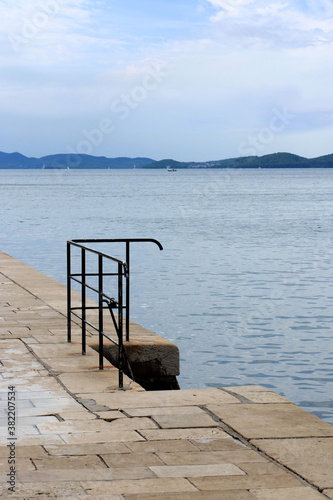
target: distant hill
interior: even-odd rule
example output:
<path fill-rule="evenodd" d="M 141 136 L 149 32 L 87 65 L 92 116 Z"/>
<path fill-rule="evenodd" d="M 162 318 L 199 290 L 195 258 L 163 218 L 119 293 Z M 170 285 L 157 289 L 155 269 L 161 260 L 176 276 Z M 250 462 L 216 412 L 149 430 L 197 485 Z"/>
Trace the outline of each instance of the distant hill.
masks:
<path fill-rule="evenodd" d="M 19 153 L 12 153 L 8 154 L 6 153 L 0 152 L 0 168 L 4 169 L 9 168 L 40 168 L 39 164 L 39 160 L 35 158 L 28 158 L 23 155 Z"/>
<path fill-rule="evenodd" d="M 276 153 L 259 157 L 257 156 L 241 157 L 221 160 L 204 162 L 177 162 L 173 160 L 161 160 L 147 165 L 143 168 L 165 168 L 168 166 L 178 169 L 189 168 L 269 168 L 333 168 L 333 154 L 313 159 L 309 159 L 296 155 L 288 153 Z"/>
<path fill-rule="evenodd" d="M 190 169 L 237 168 L 333 168 L 333 154 L 311 159 L 288 153 L 278 153 L 261 156 L 252 156 L 202 162 L 181 162 L 171 159 L 165 159 L 158 161 L 148 158 L 143 157 L 131 158 L 126 157 L 110 158 L 103 156 L 99 157 L 81 154 L 60 154 L 50 155 L 39 158 L 27 157 L 19 153 L 8 153 L 0 152 L 0 169 L 75 169 L 131 169 L 136 168 L 159 169 L 165 169 L 169 167 L 176 169 Z"/>
<path fill-rule="evenodd" d="M 192 166 L 193 162 L 192 163 L 188 162 L 180 162 L 175 160 L 169 159 L 164 159 L 162 160 L 153 162 L 144 166 L 143 168 L 151 168 L 166 169 L 167 167 L 176 168 L 174 169 L 188 168 Z"/>
<path fill-rule="evenodd" d="M 148 164 L 153 164 L 154 160 L 150 158 L 132 158 L 124 157 L 114 158 L 98 157 L 87 155 L 78 155 L 60 154 L 50 155 L 39 158 L 33 158 L 27 157 L 19 153 L 6 153 L 0 152 L 0 169 L 67 169 L 68 167 L 72 169 L 122 169 L 141 168 Z"/>

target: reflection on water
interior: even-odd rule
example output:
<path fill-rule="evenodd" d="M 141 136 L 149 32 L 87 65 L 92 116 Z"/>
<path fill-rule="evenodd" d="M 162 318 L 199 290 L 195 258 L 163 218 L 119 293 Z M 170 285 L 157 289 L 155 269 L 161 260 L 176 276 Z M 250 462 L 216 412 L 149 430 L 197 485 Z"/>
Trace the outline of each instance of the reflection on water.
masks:
<path fill-rule="evenodd" d="M 333 202 L 333 172 L 329 170 L 180 171 L 172 175 L 164 171 L 135 171 L 0 171 L 1 211 L 1 249 L 60 281 L 65 282 L 65 241 L 74 238 L 92 238 L 151 237 L 161 241 L 165 250 L 160 253 L 155 245 L 139 244 L 132 251 L 132 320 L 172 340 L 179 346 L 182 360 L 180 382 L 182 388 L 258 384 L 274 390 L 333 423 L 332 382 L 333 343 L 331 337 L 333 320 L 332 257 Z M 122 248 L 114 246 L 111 251 L 121 257 Z"/>

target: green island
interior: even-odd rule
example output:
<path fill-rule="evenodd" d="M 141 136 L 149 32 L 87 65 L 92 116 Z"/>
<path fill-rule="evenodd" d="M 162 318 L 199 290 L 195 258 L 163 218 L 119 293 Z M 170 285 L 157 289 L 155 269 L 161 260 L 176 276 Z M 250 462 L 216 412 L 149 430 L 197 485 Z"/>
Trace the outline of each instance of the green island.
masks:
<path fill-rule="evenodd" d="M 233 168 L 321 168 L 333 168 L 333 154 L 331 154 L 310 159 L 289 153 L 276 153 L 260 156 L 243 156 L 234 158 L 202 162 L 181 162 L 171 159 L 164 159 L 157 161 L 150 158 L 140 157 L 132 158 L 126 157 L 108 158 L 104 156 L 95 156 L 77 153 L 73 154 L 58 154 L 50 155 L 39 158 L 31 157 L 27 157 L 19 153 L 8 153 L 0 152 L 0 169 L 137 169 L 165 169 L 169 168 L 176 169 L 210 169 Z"/>

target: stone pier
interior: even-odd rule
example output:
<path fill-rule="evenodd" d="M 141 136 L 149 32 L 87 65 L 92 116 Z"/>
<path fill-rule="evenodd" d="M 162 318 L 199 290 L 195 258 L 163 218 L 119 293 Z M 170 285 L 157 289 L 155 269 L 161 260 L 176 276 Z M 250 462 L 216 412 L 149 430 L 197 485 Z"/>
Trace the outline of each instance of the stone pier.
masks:
<path fill-rule="evenodd" d="M 146 391 L 137 383 L 125 376 L 125 391 L 117 390 L 118 370 L 106 359 L 103 372 L 98 369 L 98 352 L 88 345 L 86 357 L 81 354 L 80 327 L 74 326 L 72 344 L 66 341 L 66 287 L 0 251 L 0 429 L 0 491 L 3 498 L 20 499 L 73 499 L 86 498 L 116 500 L 192 499 L 213 500 L 300 500 L 333 499 L 333 427 L 279 395 L 257 386 L 178 390 Z"/>

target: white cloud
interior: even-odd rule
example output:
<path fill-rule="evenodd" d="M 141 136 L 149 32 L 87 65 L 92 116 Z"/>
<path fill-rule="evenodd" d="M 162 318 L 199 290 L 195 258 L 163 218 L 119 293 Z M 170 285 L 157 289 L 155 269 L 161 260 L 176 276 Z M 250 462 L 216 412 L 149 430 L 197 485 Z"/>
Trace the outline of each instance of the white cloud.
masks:
<path fill-rule="evenodd" d="M 254 0 L 207 0 L 212 6 L 216 8 L 218 12 L 213 16 L 211 18 L 212 21 L 218 21 L 226 17 L 235 17 L 241 14 L 243 7 L 249 4 L 253 3 Z"/>
<path fill-rule="evenodd" d="M 91 6 L 91 2 L 87 0 L 45 0 L 41 1 L 35 0 L 17 0 L 13 2 L 10 0 L 1 0 L 0 5 L 0 13 L 1 19 L 6 22 L 1 23 L 0 30 L 0 34 L 21 34 L 26 29 L 33 26 L 36 30 L 41 29 L 47 29 L 50 25 L 54 29 L 58 29 L 62 31 L 66 31 L 71 29 L 75 26 L 88 22 L 90 18 Z"/>
<path fill-rule="evenodd" d="M 219 39 L 225 43 L 244 43 L 256 46 L 286 47 L 309 46 L 333 42 L 333 3 L 327 0 L 300 2 L 269 2 L 261 0 L 206 0 L 217 11 L 210 19 L 219 29 Z"/>
<path fill-rule="evenodd" d="M 288 5 L 287 3 L 281 4 L 282 3 L 278 4 L 269 4 L 268 6 L 260 8 L 260 6 L 257 10 L 258 14 L 262 16 L 268 15 L 275 15 L 279 13 L 288 7 Z"/>
<path fill-rule="evenodd" d="M 78 46 L 80 46 L 80 52 L 85 50 L 91 40 L 87 33 L 94 16 L 94 8 L 91 0 L 18 0 L 14 2 L 7 0 L 0 0 L 0 17 L 2 21 L 0 28 L 0 36 L 1 46 L 0 55 L 2 63 L 12 60 L 13 64 L 19 64 L 26 65 L 32 63 L 46 64 L 51 65 L 58 61 L 63 62 L 72 58 L 73 53 L 77 51 Z"/>

